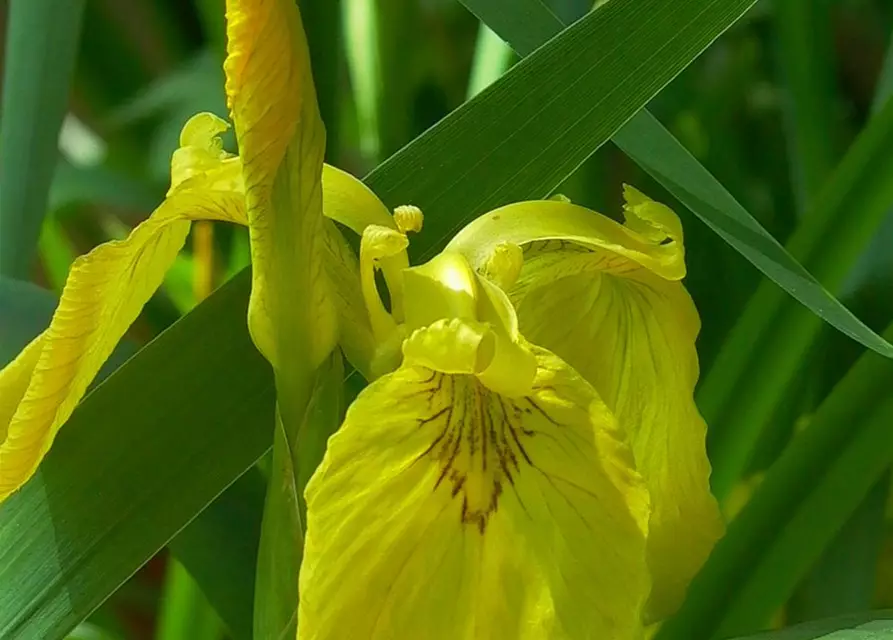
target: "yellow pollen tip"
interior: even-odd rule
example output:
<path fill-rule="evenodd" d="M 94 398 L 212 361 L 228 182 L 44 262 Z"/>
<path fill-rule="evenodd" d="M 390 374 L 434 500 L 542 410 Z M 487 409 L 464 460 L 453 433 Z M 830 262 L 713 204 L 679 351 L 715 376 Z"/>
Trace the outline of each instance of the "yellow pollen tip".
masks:
<path fill-rule="evenodd" d="M 411 205 L 403 205 L 396 208 L 393 214 L 394 220 L 400 232 L 405 234 L 411 232 L 418 232 L 422 229 L 423 221 L 423 216 L 422 212 L 418 207 Z"/>
<path fill-rule="evenodd" d="M 396 255 L 408 247 L 408 239 L 403 233 L 380 225 L 369 225 L 364 231 L 361 240 L 361 260 L 367 259 L 374 261 Z"/>

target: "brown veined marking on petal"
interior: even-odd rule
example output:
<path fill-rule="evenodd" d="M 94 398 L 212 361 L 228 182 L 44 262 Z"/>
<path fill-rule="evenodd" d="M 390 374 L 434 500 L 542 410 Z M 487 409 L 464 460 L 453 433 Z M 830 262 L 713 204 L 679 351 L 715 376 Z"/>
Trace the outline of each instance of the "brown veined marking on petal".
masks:
<path fill-rule="evenodd" d="M 429 458 L 441 468 L 431 489 L 436 492 L 442 484 L 449 481 L 451 497 L 457 498 L 461 495 L 460 522 L 474 526 L 483 535 L 490 517 L 497 511 L 506 482 L 511 486 L 523 511 L 527 511 L 523 501 L 515 488 L 515 478 L 526 467 L 537 468 L 523 441 L 538 434 L 535 430 L 524 427 L 522 417 L 533 410 L 520 406 L 519 402 L 526 402 L 539 409 L 542 417 L 556 427 L 562 426 L 541 409 L 534 398 L 509 399 L 490 391 L 472 376 L 435 374 L 420 383 L 421 389 L 411 395 L 427 394 L 430 415 L 418 418 L 418 428 L 433 429 L 431 444 L 414 460 L 413 465 Z"/>
<path fill-rule="evenodd" d="M 534 257 L 549 253 L 561 252 L 575 254 L 592 254 L 595 259 L 590 264 L 590 268 L 603 272 L 617 275 L 621 275 L 637 271 L 643 268 L 640 264 L 624 256 L 607 249 L 587 246 L 568 240 L 560 239 L 535 241 L 524 244 L 522 248 L 524 259 L 529 260 Z"/>
<path fill-rule="evenodd" d="M 564 499 L 570 509 L 577 515 L 580 520 L 587 528 L 591 530 L 591 526 L 587 519 L 582 515 L 575 504 L 558 486 L 555 481 L 556 479 L 566 483 L 579 490 L 589 493 L 582 487 L 564 478 L 556 477 L 541 471 L 540 471 L 558 495 Z M 524 398 L 531 406 L 530 412 L 534 410 L 554 426 L 559 428 L 563 425 L 552 417 L 531 397 Z M 534 391 L 540 393 L 549 391 L 556 392 L 555 388 L 549 385 L 534 386 Z M 541 436 L 550 437 L 555 444 L 563 448 L 562 443 L 556 438 L 550 434 L 540 433 Z M 552 512 L 551 506 L 547 500 L 545 503 L 550 512 Z M 557 372 L 557 370 L 546 367 L 541 367 L 552 372 Z M 569 435 L 572 431 L 566 431 Z"/>
<path fill-rule="evenodd" d="M 538 240 L 527 243 L 522 246 L 522 252 L 526 260 L 537 254 L 555 251 L 570 251 L 583 253 L 592 252 L 593 249 L 584 245 L 565 239 L 551 239 L 547 240 Z"/>

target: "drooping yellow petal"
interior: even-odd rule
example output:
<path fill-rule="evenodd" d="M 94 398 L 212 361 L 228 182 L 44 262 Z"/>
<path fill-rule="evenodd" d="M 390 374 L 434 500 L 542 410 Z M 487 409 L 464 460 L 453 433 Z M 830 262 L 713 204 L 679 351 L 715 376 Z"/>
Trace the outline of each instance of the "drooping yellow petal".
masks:
<path fill-rule="evenodd" d="M 106 359 L 155 291 L 183 245 L 192 219 L 212 219 L 236 222 L 244 221 L 244 205 L 241 193 L 233 190 L 233 164 L 215 141 L 219 129 L 213 116 L 203 114 L 188 122 L 183 131 L 184 146 L 177 151 L 172 162 L 172 187 L 167 197 L 150 218 L 136 227 L 126 239 L 103 244 L 74 262 L 50 326 L 22 352 L 18 358 L 0 372 L 0 501 L 20 487 L 32 474 L 51 445 L 58 430 L 70 415 Z"/>
<path fill-rule="evenodd" d="M 637 639 L 641 632 L 640 613 L 649 592 L 644 537 L 647 524 L 647 498 L 627 450 L 616 435 L 611 416 L 589 385 L 553 355 L 537 350 L 537 375 L 531 395 L 511 398 L 494 393 L 471 374 L 446 374 L 410 363 L 370 384 L 352 405 L 341 429 L 331 438 L 324 460 L 307 487 L 308 531 L 300 575 L 299 640 L 422 638 L 433 640 Z"/>
<path fill-rule="evenodd" d="M 709 490 L 710 467 L 705 448 L 705 426 L 692 397 L 699 370 L 695 342 L 700 325 L 698 315 L 679 279 L 685 274 L 681 224 L 671 210 L 627 186 L 626 226 L 565 202 L 522 203 L 494 211 L 465 228 L 449 247 L 460 248 L 484 272 L 499 271 L 490 277 L 504 280 L 516 307 L 523 336 L 555 353 L 582 374 L 604 399 L 630 440 L 637 466 L 650 489 L 653 506 L 647 552 L 655 584 L 648 609 L 650 620 L 666 617 L 679 606 L 691 577 L 698 571 L 724 528 L 716 503 Z M 495 257 L 499 241 L 520 245 L 525 259 L 519 274 L 513 263 L 503 267 Z"/>
<path fill-rule="evenodd" d="M 648 549 L 654 584 L 649 610 L 650 619 L 661 619 L 672 613 L 681 603 L 689 581 L 700 568 L 724 529 L 717 505 L 709 490 L 710 465 L 705 452 L 706 426 L 694 402 L 693 393 L 698 374 L 695 340 L 699 327 L 698 315 L 682 283 L 666 280 L 643 268 L 624 272 L 622 276 L 598 270 L 599 257 L 577 252 L 564 256 L 559 252 L 531 259 L 522 271 L 514 296 L 523 333 L 531 340 L 559 354 L 598 390 L 627 433 L 638 468 L 645 478 L 653 504 Z M 566 262 L 559 277 L 541 261 Z M 577 264 L 581 271 L 567 274 L 567 266 Z"/>
<path fill-rule="evenodd" d="M 321 180 L 325 147 L 325 130 L 319 114 L 306 39 L 296 3 L 292 0 L 226 0 L 227 26 L 226 92 L 242 160 L 251 245 L 253 280 L 248 323 L 258 349 L 270 360 L 290 394 L 307 395 L 312 372 L 335 346 L 337 329 L 334 306 L 327 288 L 323 262 L 325 240 Z"/>

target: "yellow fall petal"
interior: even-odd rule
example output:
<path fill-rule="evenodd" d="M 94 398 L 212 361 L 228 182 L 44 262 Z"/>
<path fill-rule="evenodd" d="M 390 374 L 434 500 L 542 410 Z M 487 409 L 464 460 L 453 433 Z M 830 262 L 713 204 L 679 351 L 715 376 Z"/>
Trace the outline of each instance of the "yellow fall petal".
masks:
<path fill-rule="evenodd" d="M 165 201 L 124 240 L 105 243 L 74 261 L 50 326 L 0 373 L 0 502 L 17 489 L 30 477 L 49 448 L 61 425 L 66 421 L 107 358 L 161 282 L 187 237 L 191 219 L 212 219 L 236 222 L 244 221 L 243 195 L 234 189 L 233 164 L 215 140 L 220 121 L 205 113 L 189 121 L 183 131 L 184 146 L 177 150 L 172 161 L 172 187 Z"/>
<path fill-rule="evenodd" d="M 251 244 L 253 280 L 249 312 L 249 326 L 256 345 L 275 367 L 292 394 L 307 391 L 311 373 L 335 346 L 337 322 L 323 267 L 325 238 L 321 181 L 325 148 L 325 130 L 319 114 L 306 39 L 295 0 L 226 0 L 227 33 L 226 91 L 242 162 Z"/>
<path fill-rule="evenodd" d="M 674 612 L 683 599 L 689 581 L 699 569 L 724 529 L 718 508 L 709 490 L 710 467 L 705 448 L 706 427 L 692 398 L 699 371 L 695 342 L 701 321 L 680 280 L 685 274 L 681 224 L 673 211 L 626 186 L 625 226 L 570 203 L 553 201 L 510 205 L 487 215 L 467 226 L 448 247 L 462 252 L 482 271 L 508 288 L 524 337 L 561 357 L 593 385 L 617 417 L 630 442 L 637 465 L 651 492 L 653 508 L 647 552 L 655 583 L 648 610 L 649 619 L 660 619 Z M 515 260 L 500 259 L 498 254 L 517 255 L 505 248 L 507 242 L 518 246 L 525 259 L 519 271 Z"/>
<path fill-rule="evenodd" d="M 470 374 L 448 374 L 410 363 L 370 384 L 352 405 L 341 429 L 332 437 L 323 462 L 307 486 L 308 530 L 300 573 L 299 640 L 413 638 L 462 640 L 635 639 L 641 635 L 640 614 L 649 591 L 644 538 L 648 517 L 647 498 L 627 450 L 616 435 L 612 417 L 587 383 L 553 355 L 536 349 L 537 375 L 531 395 L 511 398 L 494 393 Z"/>
<path fill-rule="evenodd" d="M 682 283 L 666 280 L 643 268 L 625 272 L 621 276 L 600 271 L 597 256 L 577 253 L 566 257 L 557 252 L 532 259 L 523 270 L 512 296 L 516 304 L 522 330 L 529 339 L 561 356 L 596 388 L 627 433 L 639 471 L 643 474 L 653 500 L 647 553 L 655 584 L 649 605 L 650 619 L 663 619 L 680 606 L 689 582 L 702 565 L 724 530 L 718 507 L 709 490 L 710 467 L 705 448 L 706 426 L 694 403 L 693 394 L 699 371 L 695 343 L 700 320 Z M 539 263 L 546 260 L 565 263 L 562 276 Z M 582 270 L 567 274 L 567 266 L 576 264 Z"/>

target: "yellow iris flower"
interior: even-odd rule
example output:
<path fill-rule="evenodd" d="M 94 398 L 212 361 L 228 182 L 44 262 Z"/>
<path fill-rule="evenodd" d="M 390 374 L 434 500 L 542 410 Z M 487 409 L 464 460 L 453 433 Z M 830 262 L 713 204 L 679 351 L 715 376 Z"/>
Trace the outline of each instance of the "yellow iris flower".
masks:
<path fill-rule="evenodd" d="M 313 371 L 338 346 L 371 383 L 354 401 L 305 492 L 308 519 L 298 607 L 298 638 L 637 639 L 646 624 L 672 613 L 723 527 L 709 489 L 703 423 L 691 398 L 699 369 L 694 344 L 699 318 L 680 281 L 685 272 L 681 227 L 673 212 L 628 188 L 625 225 L 562 201 L 525 202 L 495 210 L 467 226 L 431 262 L 410 268 L 407 233 L 421 231 L 422 214 L 412 206 L 391 213 L 359 180 L 322 163 L 326 135 L 317 109 L 304 34 L 294 0 L 228 0 L 227 93 L 240 156 L 223 152 L 218 136 L 228 125 L 208 113 L 187 122 L 172 161 L 171 188 L 161 206 L 125 240 L 104 244 L 75 262 L 51 325 L 0 373 L 0 501 L 30 477 L 100 367 L 158 285 L 185 241 L 191 219 L 214 219 L 249 225 L 254 273 L 248 321 L 252 337 L 300 406 L 308 398 Z M 360 256 L 353 254 L 332 219 L 361 234 Z M 382 270 L 390 296 L 389 308 L 379 298 L 375 269 Z"/>
<path fill-rule="evenodd" d="M 654 582 L 647 615 L 651 621 L 671 615 L 682 602 L 688 582 L 697 573 L 724 528 L 717 504 L 709 490 L 710 465 L 705 452 L 706 427 L 692 396 L 699 372 L 695 342 L 700 326 L 699 316 L 681 281 L 685 274 L 682 228 L 678 217 L 669 209 L 630 187 L 625 188 L 624 226 L 568 202 L 519 203 L 498 209 L 472 222 L 453 239 L 447 248 L 464 252 L 472 263 L 487 269 L 488 254 L 507 244 L 523 255 L 523 267 L 501 277 L 516 308 L 521 329 L 528 338 L 555 353 L 582 375 L 596 390 L 615 415 L 633 451 L 637 470 L 643 475 L 651 497 L 652 507 L 648 540 L 648 560 Z"/>

